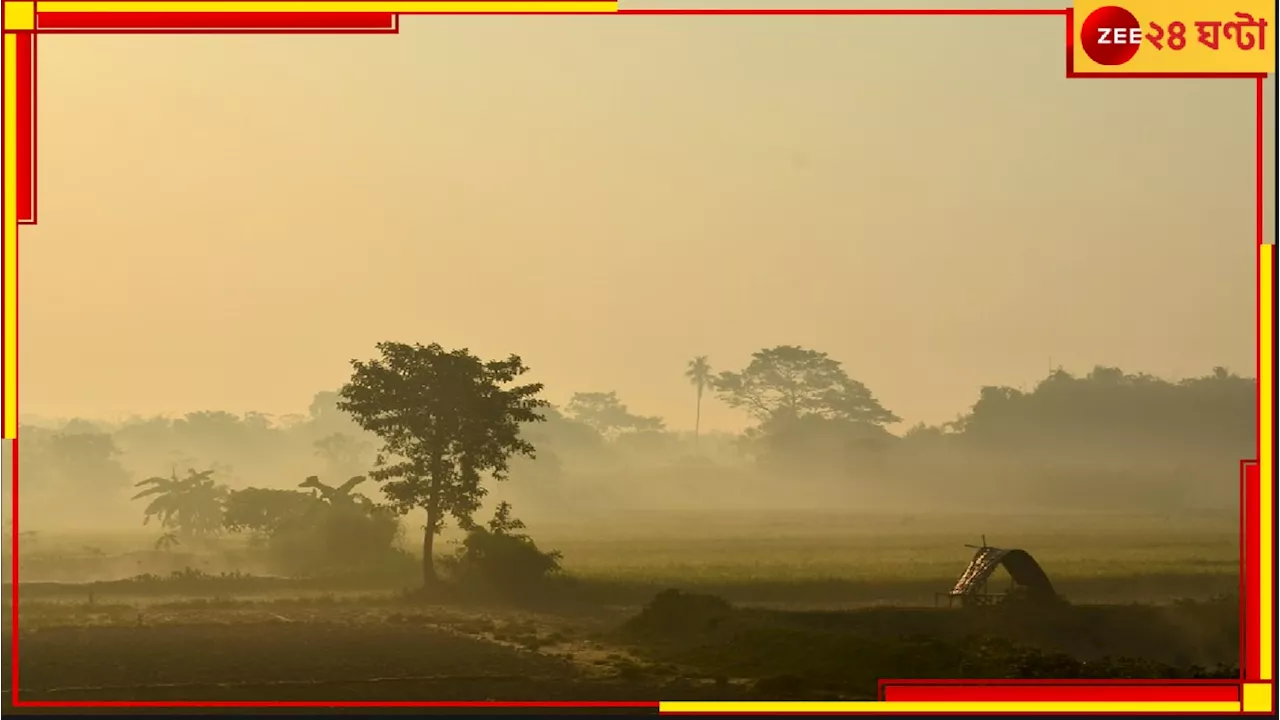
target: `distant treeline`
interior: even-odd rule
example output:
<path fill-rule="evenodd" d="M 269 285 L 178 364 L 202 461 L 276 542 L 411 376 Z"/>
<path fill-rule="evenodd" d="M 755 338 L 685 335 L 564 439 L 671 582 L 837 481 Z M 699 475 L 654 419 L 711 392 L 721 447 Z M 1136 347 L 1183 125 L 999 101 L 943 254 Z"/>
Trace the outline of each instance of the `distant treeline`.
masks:
<path fill-rule="evenodd" d="M 755 425 L 740 434 L 669 431 L 661 418 L 634 415 L 613 392 L 581 392 L 562 406 L 545 409 L 546 421 L 527 426 L 524 435 L 537 449 L 537 459 L 514 459 L 510 482 L 501 491 L 535 514 L 625 508 L 846 507 L 850 509 L 1063 509 L 1165 512 L 1230 508 L 1237 498 L 1237 461 L 1256 455 L 1256 381 L 1219 369 L 1204 377 L 1170 380 L 1100 366 L 1082 377 L 1056 370 L 1031 389 L 981 387 L 974 404 L 953 422 L 892 432 L 899 419 L 826 354 L 790 345 L 759 351 L 742 371 L 713 373 L 706 358 L 695 358 L 686 374 L 701 399 L 703 392 L 750 414 Z M 369 472 L 379 444 L 339 409 L 337 392 L 320 392 L 305 415 L 283 417 L 210 411 L 109 423 L 83 419 L 20 427 L 19 452 L 24 517 L 99 520 L 106 516 L 137 524 L 142 514 L 128 499 L 137 480 L 189 469 L 211 470 L 229 487 L 293 487 L 310 474 L 338 481 Z"/>

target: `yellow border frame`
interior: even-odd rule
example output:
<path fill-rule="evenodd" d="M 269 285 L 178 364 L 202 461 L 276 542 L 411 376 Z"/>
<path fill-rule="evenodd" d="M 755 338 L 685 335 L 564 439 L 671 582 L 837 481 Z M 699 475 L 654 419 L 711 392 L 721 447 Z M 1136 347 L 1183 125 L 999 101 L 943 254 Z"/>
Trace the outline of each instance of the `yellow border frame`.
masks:
<path fill-rule="evenodd" d="M 1274 245 L 1260 245 L 1258 252 L 1259 429 L 1260 527 L 1261 605 L 1262 610 L 1260 682 L 1243 685 L 1241 703 L 1043 702 L 924 703 L 918 702 L 661 702 L 660 711 L 679 713 L 913 713 L 978 712 L 1115 713 L 1228 713 L 1273 711 L 1274 643 L 1271 611 L 1276 606 L 1272 594 L 1274 529 L 1271 514 L 1275 457 L 1269 439 L 1273 438 L 1273 335 Z M 78 12 L 343 12 L 434 13 L 480 12 L 501 13 L 609 13 L 617 11 L 617 2 L 596 0 L 592 2 L 481 0 L 447 0 L 442 2 L 322 0 L 298 1 L 275 0 L 215 2 L 200 0 L 115 1 L 41 0 L 39 13 Z M 3 44 L 3 165 L 4 193 L 0 223 L 3 264 L 3 395 L 3 439 L 12 440 L 17 436 L 16 273 L 18 233 L 16 183 L 17 116 L 16 37 L 6 31 Z M 4 2 L 4 30 L 33 30 L 36 22 L 36 2 Z"/>
<path fill-rule="evenodd" d="M 1261 576 L 1259 580 L 1261 596 L 1259 602 L 1262 613 L 1259 630 L 1261 634 L 1260 645 L 1259 675 L 1262 680 L 1274 682 L 1275 630 L 1273 612 L 1277 606 L 1273 591 L 1275 576 L 1275 552 L 1276 530 L 1274 523 L 1276 460 L 1274 453 L 1275 378 L 1272 373 L 1275 362 L 1275 309 L 1271 303 L 1276 291 L 1274 271 L 1277 247 L 1273 244 L 1260 244 L 1258 250 L 1258 376 L 1260 398 L 1258 431 L 1259 437 L 1259 536 L 1260 547 L 1254 549 L 1258 553 Z M 1268 685 L 1266 711 L 1271 711 L 1271 689 Z M 1276 188 L 1265 191 L 1264 198 L 1268 196 L 1274 201 Z"/>
<path fill-rule="evenodd" d="M 822 702 L 660 702 L 660 713 L 708 713 L 712 714 L 769 713 L 895 714 L 1000 713 L 1197 713 L 1230 714 L 1242 712 L 1242 704 L 1234 702 L 1004 702 L 891 702 L 876 701 Z"/>
<path fill-rule="evenodd" d="M 467 13 L 582 13 L 616 13 L 617 1 L 595 0 L 591 2 L 567 2 L 555 0 L 443 0 L 437 3 L 406 0 L 157 0 L 153 1 L 109 0 L 39 0 L 39 13 L 99 12 L 130 13 L 192 12 L 224 13 L 263 12 L 357 12 L 414 14 Z"/>
<path fill-rule="evenodd" d="M 3 36 L 3 189 L 3 217 L 0 221 L 0 241 L 2 245 L 3 287 L 0 297 L 3 307 L 3 346 L 0 350 L 3 366 L 2 440 L 12 440 L 17 438 L 17 253 L 18 222 L 17 201 L 17 37 L 7 32 Z M 10 3 L 5 3 L 4 10 L 5 29 L 10 29 L 10 20 L 26 20 L 19 12 L 11 12 Z M 34 22 L 34 12 L 29 19 Z"/>

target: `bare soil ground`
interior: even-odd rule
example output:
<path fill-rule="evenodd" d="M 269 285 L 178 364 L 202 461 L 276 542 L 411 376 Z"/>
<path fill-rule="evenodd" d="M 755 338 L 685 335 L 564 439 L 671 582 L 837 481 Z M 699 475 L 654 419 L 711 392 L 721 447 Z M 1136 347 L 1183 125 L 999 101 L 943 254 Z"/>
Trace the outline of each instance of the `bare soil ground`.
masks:
<path fill-rule="evenodd" d="M 21 697 L 28 700 L 228 700 L 251 701 L 485 700 L 820 699 L 870 699 L 880 677 L 950 677 L 1193 676 L 1224 671 L 1238 654 L 1238 614 L 1231 600 L 1164 606 L 1064 606 L 1056 610 L 881 608 L 834 611 L 785 611 L 735 606 L 686 598 L 664 606 L 656 601 L 638 613 L 626 607 L 552 613 L 500 608 L 427 605 L 401 597 L 356 598 L 340 601 L 199 601 L 117 604 L 25 602 L 19 639 Z"/>
<path fill-rule="evenodd" d="M 446 701 L 451 700 L 855 699 L 872 697 L 880 677 L 1181 677 L 1233 672 L 1239 636 L 1237 528 L 1223 519 L 1113 518 L 893 518 L 869 517 L 718 525 L 698 519 L 548 529 L 546 547 L 564 550 L 570 579 L 538 597 L 508 597 L 502 605 L 459 598 L 430 598 L 403 594 L 416 577 L 354 583 L 219 574 L 232 552 L 181 559 L 147 549 L 153 538 L 132 536 L 73 537 L 47 533 L 23 546 L 19 636 L 20 694 L 26 700 Z M 934 593 L 947 590 L 972 553 L 963 546 L 973 528 L 1002 527 L 1002 545 L 1031 549 L 1071 605 L 1048 615 L 934 610 Z M 698 605 L 642 610 L 659 593 L 671 587 L 723 597 L 733 606 L 700 615 Z M 6 586 L 3 624 L 4 668 L 11 668 L 11 607 Z M 9 706 L 11 673 L 4 672 L 4 705 Z"/>
<path fill-rule="evenodd" d="M 653 669 L 626 650 L 604 640 L 609 623 L 602 617 L 561 617 L 510 611 L 498 613 L 429 608 L 341 605 L 290 608 L 271 603 L 209 609 L 198 604 L 151 608 L 138 612 L 131 606 L 67 609 L 32 604 L 33 625 L 19 636 L 21 698 L 29 700 L 405 700 L 620 700 L 723 698 L 740 694 L 708 681 Z"/>

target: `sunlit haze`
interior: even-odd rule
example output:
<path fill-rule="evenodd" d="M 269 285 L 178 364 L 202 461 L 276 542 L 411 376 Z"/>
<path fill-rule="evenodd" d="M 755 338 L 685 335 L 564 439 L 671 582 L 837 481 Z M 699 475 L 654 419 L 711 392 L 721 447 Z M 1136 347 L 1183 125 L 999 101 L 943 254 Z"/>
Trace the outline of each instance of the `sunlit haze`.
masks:
<path fill-rule="evenodd" d="M 885 697 L 883 678 L 929 679 L 894 689 L 945 702 L 971 678 L 994 700 L 1000 679 L 1071 677 L 1123 682 L 1221 681 L 1213 708 L 1238 712 L 1238 680 L 1265 672 L 1271 526 L 1259 449 L 1257 322 L 1257 80 L 1067 79 L 1059 16 L 451 16 L 402 18 L 400 33 L 375 36 L 40 35 L 38 53 L 38 225 L 21 228 L 20 437 L 3 448 L 0 657 L 0 706 L 24 703 L 412 704 L 709 702 L 860 702 Z M 1262 218 L 1274 238 L 1274 187 Z"/>
<path fill-rule="evenodd" d="M 692 428 L 694 399 L 681 373 L 689 357 L 708 354 L 715 369 L 739 369 L 759 347 L 793 343 L 827 351 L 908 423 L 948 421 L 971 405 L 983 384 L 1032 384 L 1054 365 L 1080 372 L 1100 363 L 1170 377 L 1204 374 L 1217 364 L 1254 375 L 1254 85 L 1250 82 L 1097 82 L 1064 80 L 1060 18 L 409 17 L 394 37 L 41 37 L 39 73 L 39 225 L 22 234 L 21 403 L 23 414 L 114 418 L 205 409 L 299 414 L 317 391 L 336 388 L 381 339 L 465 346 L 484 357 L 520 353 L 557 403 L 576 391 L 615 390 L 634 410 Z M 703 427 L 738 429 L 746 418 L 711 403 Z"/>

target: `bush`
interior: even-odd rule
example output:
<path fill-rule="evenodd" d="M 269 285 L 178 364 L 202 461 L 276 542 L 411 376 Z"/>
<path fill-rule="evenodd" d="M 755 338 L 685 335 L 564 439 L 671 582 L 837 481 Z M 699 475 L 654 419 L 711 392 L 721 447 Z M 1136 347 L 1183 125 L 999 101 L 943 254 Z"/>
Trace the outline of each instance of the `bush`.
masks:
<path fill-rule="evenodd" d="M 327 501 L 302 492 L 251 488 L 232 493 L 227 502 L 223 522 L 230 530 L 253 532 L 251 543 L 261 552 L 272 571 L 294 576 L 342 573 L 357 571 L 364 572 L 376 567 L 397 568 L 403 565 L 404 553 L 396 548 L 401 528 L 393 511 L 350 497 L 337 497 Z"/>
<path fill-rule="evenodd" d="M 471 527 L 455 555 L 444 559 L 443 563 L 453 579 L 460 584 L 489 589 L 506 590 L 523 590 L 539 585 L 560 572 L 560 553 L 556 551 L 543 552 L 532 539 L 519 531 L 525 528 L 524 523 L 511 517 L 511 506 L 505 502 L 500 505 L 486 527 L 480 526 Z"/>

